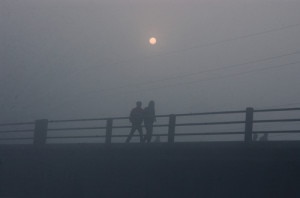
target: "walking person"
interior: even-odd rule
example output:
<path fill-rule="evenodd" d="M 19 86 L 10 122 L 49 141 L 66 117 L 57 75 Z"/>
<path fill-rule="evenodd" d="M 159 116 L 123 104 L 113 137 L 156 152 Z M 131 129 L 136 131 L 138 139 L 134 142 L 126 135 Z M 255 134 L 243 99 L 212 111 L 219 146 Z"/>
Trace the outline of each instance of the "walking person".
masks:
<path fill-rule="evenodd" d="M 131 110 L 130 114 L 129 119 L 132 124 L 132 127 L 129 135 L 127 139 L 126 138 L 126 143 L 129 143 L 133 135 L 136 130 L 139 132 L 140 138 L 140 142 L 142 142 L 144 141 L 143 138 L 142 126 L 144 113 L 142 108 L 142 104 L 139 100 L 137 103 L 136 101 L 136 107 Z"/>
<path fill-rule="evenodd" d="M 150 143 L 151 141 L 153 130 L 153 123 L 156 122 L 155 111 L 155 105 L 154 101 L 150 101 L 148 105 L 144 110 L 144 123 L 146 131 L 145 138 L 145 142 Z"/>

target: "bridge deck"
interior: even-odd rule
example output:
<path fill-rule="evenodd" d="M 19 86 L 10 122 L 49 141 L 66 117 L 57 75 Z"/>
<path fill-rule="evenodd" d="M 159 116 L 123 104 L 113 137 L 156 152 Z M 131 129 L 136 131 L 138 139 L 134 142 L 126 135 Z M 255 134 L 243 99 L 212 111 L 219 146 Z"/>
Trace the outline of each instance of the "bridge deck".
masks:
<path fill-rule="evenodd" d="M 0 196 L 23 197 L 129 197 L 256 197 L 299 197 L 300 155 L 300 142 L 254 142 L 250 143 L 236 142 L 194 143 L 159 144 L 119 144 L 103 145 L 99 144 L 63 145 L 47 145 L 43 148 L 39 148 L 32 145 L 14 146 L 8 145 L 0 147 L 0 157 L 2 161 L 0 176 Z"/>

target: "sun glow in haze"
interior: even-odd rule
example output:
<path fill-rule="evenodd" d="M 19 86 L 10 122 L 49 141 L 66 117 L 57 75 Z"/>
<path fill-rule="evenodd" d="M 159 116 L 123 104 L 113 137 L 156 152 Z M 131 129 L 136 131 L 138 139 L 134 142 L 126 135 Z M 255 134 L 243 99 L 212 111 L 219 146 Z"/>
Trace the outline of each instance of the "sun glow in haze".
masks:
<path fill-rule="evenodd" d="M 151 37 L 149 40 L 149 42 L 151 45 L 155 45 L 157 41 L 155 37 Z"/>

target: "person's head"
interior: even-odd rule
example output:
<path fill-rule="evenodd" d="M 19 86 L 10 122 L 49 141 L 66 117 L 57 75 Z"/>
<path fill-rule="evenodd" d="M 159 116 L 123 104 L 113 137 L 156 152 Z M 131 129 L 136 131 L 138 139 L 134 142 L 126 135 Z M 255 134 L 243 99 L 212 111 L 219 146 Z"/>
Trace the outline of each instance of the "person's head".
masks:
<path fill-rule="evenodd" d="M 137 101 L 136 104 L 137 107 L 141 107 L 142 106 L 142 102 L 141 101 Z"/>
<path fill-rule="evenodd" d="M 151 100 L 148 105 L 149 107 L 154 108 L 155 104 L 153 100 Z"/>

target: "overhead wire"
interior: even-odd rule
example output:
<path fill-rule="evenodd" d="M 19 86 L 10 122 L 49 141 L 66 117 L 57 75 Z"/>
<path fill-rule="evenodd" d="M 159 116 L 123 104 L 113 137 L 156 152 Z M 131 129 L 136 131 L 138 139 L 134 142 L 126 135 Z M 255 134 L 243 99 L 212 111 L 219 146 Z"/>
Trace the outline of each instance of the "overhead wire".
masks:
<path fill-rule="evenodd" d="M 289 63 L 276 66 L 271 66 L 263 68 L 253 70 L 249 71 L 241 72 L 233 74 L 226 75 L 217 77 L 214 77 L 206 79 L 200 79 L 193 81 L 189 82 L 185 82 L 165 85 L 153 88 L 147 88 L 134 91 L 128 93 L 136 93 L 142 91 L 147 91 L 166 88 L 166 87 L 170 88 L 171 87 L 183 86 L 191 84 L 193 84 L 205 81 L 216 80 L 223 79 L 225 78 L 238 76 L 243 75 L 250 73 L 267 70 L 279 68 L 283 67 L 288 66 L 294 65 L 300 63 L 300 61 L 296 61 L 296 62 Z"/>
<path fill-rule="evenodd" d="M 178 83 L 165 85 L 152 88 L 146 88 L 137 90 L 129 91 L 121 93 L 115 93 L 107 94 L 111 96 L 116 95 L 123 96 L 128 94 L 144 92 L 151 91 L 155 90 L 168 88 L 172 87 L 185 86 L 191 84 L 193 84 L 205 81 L 218 80 L 230 77 L 234 77 L 251 73 L 255 73 L 259 71 L 265 71 L 273 69 L 276 69 L 288 66 L 291 66 L 296 64 L 300 64 L 300 61 L 297 61 L 295 62 L 284 64 L 273 66 L 266 67 L 257 69 L 253 69 L 253 70 L 236 73 L 222 76 L 214 77 L 206 79 L 199 79 L 194 81 Z M 86 97 L 90 97 L 100 92 L 94 92 L 88 96 L 86 94 Z M 103 94 L 103 89 L 102 92 Z"/>
<path fill-rule="evenodd" d="M 149 84 L 163 82 L 176 79 L 184 78 L 201 74 L 212 72 L 225 70 L 233 68 L 240 67 L 246 65 L 253 64 L 257 63 L 271 60 L 284 57 L 293 55 L 298 54 L 300 54 L 300 51 L 293 51 L 295 52 L 280 55 L 264 58 L 252 61 L 249 61 L 244 63 L 229 65 L 217 68 L 210 69 L 204 70 L 199 70 L 201 71 L 191 73 L 178 75 L 161 79 L 157 80 L 143 81 L 145 82 L 131 84 L 113 88 L 102 89 L 102 91 L 110 90 L 109 91 L 116 89 L 122 89 L 134 86 L 138 86 L 147 85 Z"/>
<path fill-rule="evenodd" d="M 297 24 L 292 24 L 284 26 L 277 28 L 275 28 L 259 32 L 252 33 L 231 38 L 217 41 L 205 44 L 200 44 L 185 48 L 181 49 L 168 51 L 166 52 L 162 52 L 158 54 L 151 55 L 145 56 L 141 58 L 135 58 L 137 57 L 132 58 L 128 58 L 128 59 L 117 62 L 112 63 L 101 67 L 101 68 L 113 66 L 111 65 L 119 65 L 125 62 L 130 62 L 138 60 L 142 60 L 147 58 L 151 58 L 168 55 L 170 54 L 174 54 L 201 48 L 213 46 L 218 45 L 224 43 L 231 42 L 237 40 L 249 38 L 256 36 L 279 31 L 292 28 L 299 27 L 300 25 L 300 23 Z M 91 68 L 87 68 L 85 71 L 89 70 Z M 93 68 L 98 66 L 97 65 L 93 67 Z"/>
<path fill-rule="evenodd" d="M 98 93 L 101 92 L 110 92 L 116 90 L 128 88 L 133 87 L 142 86 L 146 85 L 159 83 L 171 80 L 181 78 L 179 79 L 184 78 L 201 74 L 206 73 L 212 72 L 225 70 L 233 68 L 240 67 L 246 65 L 253 64 L 257 63 L 271 60 L 275 59 L 289 56 L 297 54 L 300 54 L 300 51 L 298 50 L 293 52 L 279 55 L 274 56 L 260 59 L 252 61 L 249 61 L 244 63 L 229 65 L 222 67 L 211 69 L 203 70 L 196 72 L 187 74 L 179 75 L 162 79 L 156 80 L 147 81 L 139 83 L 135 83 L 118 87 L 102 89 L 98 91 L 97 92 Z M 217 77 L 218 78 L 206 79 L 202 79 L 199 81 L 203 81 L 215 79 L 219 79 L 220 77 Z M 97 94 L 94 92 L 91 94 L 93 95 Z M 223 77 L 221 77 L 221 78 L 225 78 Z"/>
<path fill-rule="evenodd" d="M 296 24 L 292 24 L 284 26 L 263 31 L 249 34 L 245 35 L 238 36 L 233 38 L 226 39 L 214 42 L 205 44 L 201 44 L 197 45 L 187 48 L 177 50 L 173 50 L 168 52 L 163 52 L 159 54 L 151 55 L 140 58 L 129 58 L 126 60 L 121 61 L 112 63 L 104 66 L 103 64 L 101 68 L 108 67 L 115 65 L 119 65 L 125 62 L 129 62 L 137 60 L 143 60 L 141 59 L 151 58 L 159 56 L 162 56 L 175 53 L 179 53 L 184 51 L 188 51 L 194 49 L 195 49 L 212 46 L 228 42 L 231 42 L 237 40 L 249 38 L 251 37 L 269 33 L 274 32 L 275 32 L 287 29 L 298 27 L 300 26 L 300 23 Z M 69 77 L 77 74 L 79 72 L 77 71 L 73 71 L 72 73 L 68 75 Z M 90 67 L 86 69 L 85 68 L 85 72 L 92 68 Z M 99 65 L 91 67 L 94 68 L 98 66 Z M 178 77 L 173 77 L 176 78 Z M 68 78 L 64 79 L 65 80 Z"/>
<path fill-rule="evenodd" d="M 149 81 L 136 84 L 131 84 L 129 85 L 106 89 L 100 90 L 103 91 L 111 91 L 117 89 L 122 89 L 128 87 L 136 86 L 139 85 L 139 86 L 166 81 L 181 78 L 197 75 L 204 73 L 216 71 L 221 70 L 223 70 L 240 66 L 247 64 L 253 64 L 258 62 L 265 61 L 273 59 L 300 53 L 300 51 L 296 51 L 291 53 L 275 56 L 262 59 L 253 61 L 250 61 L 246 63 L 233 65 L 226 66 L 224 67 L 205 70 L 193 73 L 179 75 L 159 80 L 153 81 Z M 198 48 L 207 47 L 233 41 L 236 40 L 250 38 L 250 37 L 259 35 L 278 31 L 282 30 L 296 27 L 300 26 L 300 24 L 291 24 L 293 25 L 289 25 L 264 31 L 254 33 L 240 36 L 234 38 L 226 39 L 206 44 L 202 44 L 193 46 L 191 47 L 178 50 L 175 50 L 159 54 L 143 57 L 144 58 L 151 58 L 157 56 L 161 56 L 174 53 L 177 53 L 194 49 Z M 119 62 L 106 65 L 108 66 L 121 64 L 124 61 Z M 135 59 L 136 58 L 126 59 L 125 61 L 134 61 Z M 74 71 L 69 75 L 73 75 L 77 73 L 78 72 Z M 49 89 L 49 91 L 43 95 L 51 93 Z M 138 58 L 136 60 L 140 59 L 142 58 Z"/>

